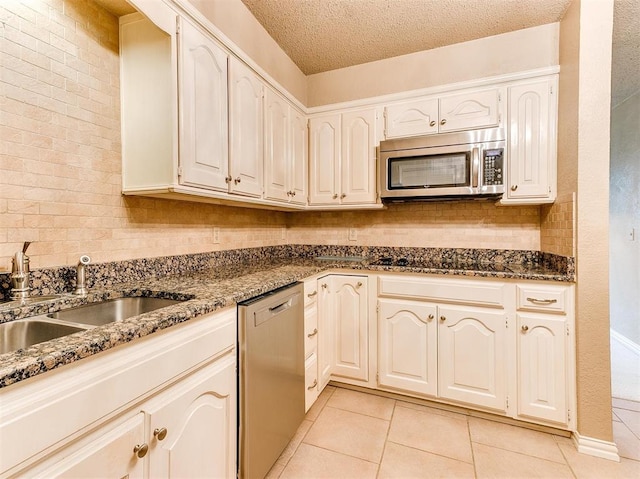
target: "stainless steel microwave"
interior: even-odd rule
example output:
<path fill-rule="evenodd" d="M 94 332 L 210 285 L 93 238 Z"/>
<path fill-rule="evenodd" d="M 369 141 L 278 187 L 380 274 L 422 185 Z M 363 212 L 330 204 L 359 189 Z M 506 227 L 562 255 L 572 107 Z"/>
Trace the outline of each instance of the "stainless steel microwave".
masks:
<path fill-rule="evenodd" d="M 504 194 L 505 166 L 505 139 L 504 130 L 497 128 L 381 141 L 380 145 L 378 166 L 381 197 L 382 201 L 398 201 L 416 199 L 461 198 L 466 197 L 495 198 Z"/>

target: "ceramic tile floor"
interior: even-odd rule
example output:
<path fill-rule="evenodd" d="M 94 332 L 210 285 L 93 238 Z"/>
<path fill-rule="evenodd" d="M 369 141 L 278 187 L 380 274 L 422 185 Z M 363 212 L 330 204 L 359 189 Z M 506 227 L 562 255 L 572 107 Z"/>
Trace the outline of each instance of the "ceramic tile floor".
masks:
<path fill-rule="evenodd" d="M 614 430 L 622 461 L 618 463 L 577 453 L 571 439 L 442 410 L 336 387 L 328 386 L 311 409 L 291 442 L 268 474 L 267 479 L 283 479 L 342 478 L 349 479 L 388 478 L 551 478 L 593 479 L 640 478 L 640 403 L 614 399 Z"/>

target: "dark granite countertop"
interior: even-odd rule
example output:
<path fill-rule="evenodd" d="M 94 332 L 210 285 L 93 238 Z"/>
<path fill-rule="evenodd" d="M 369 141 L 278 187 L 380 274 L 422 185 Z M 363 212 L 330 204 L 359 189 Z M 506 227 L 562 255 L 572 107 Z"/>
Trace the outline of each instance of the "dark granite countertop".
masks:
<path fill-rule="evenodd" d="M 474 261 L 426 261 L 414 258 L 392 264 L 380 257 L 370 260 L 354 258 L 337 258 L 328 256 L 321 260 L 313 258 L 266 258 L 214 267 L 197 271 L 91 288 L 88 296 L 84 298 L 66 294 L 50 300 L 19 305 L 12 303 L 0 303 L 0 323 L 49 313 L 89 303 L 127 296 L 144 296 L 177 299 L 184 302 L 127 319 L 34 345 L 28 348 L 0 355 L 0 389 L 34 376 L 199 316 L 216 311 L 290 283 L 330 270 L 341 269 L 381 272 L 397 272 L 452 275 L 527 280 L 572 281 L 573 277 L 537 264 L 484 262 Z"/>

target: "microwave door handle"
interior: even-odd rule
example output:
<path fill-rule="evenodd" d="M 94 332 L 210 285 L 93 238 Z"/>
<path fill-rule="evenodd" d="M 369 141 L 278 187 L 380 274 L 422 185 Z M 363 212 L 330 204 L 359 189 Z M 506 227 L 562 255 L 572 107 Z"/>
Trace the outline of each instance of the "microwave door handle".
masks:
<path fill-rule="evenodd" d="M 480 150 L 479 146 L 472 149 L 472 177 L 471 179 L 472 187 L 477 188 L 479 181 L 479 172 Z"/>

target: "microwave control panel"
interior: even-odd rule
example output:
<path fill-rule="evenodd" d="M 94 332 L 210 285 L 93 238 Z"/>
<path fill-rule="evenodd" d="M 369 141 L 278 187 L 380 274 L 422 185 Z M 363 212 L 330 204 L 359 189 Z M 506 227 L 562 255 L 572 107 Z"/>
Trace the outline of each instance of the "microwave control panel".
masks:
<path fill-rule="evenodd" d="M 487 149 L 483 151 L 483 169 L 484 185 L 488 186 L 497 185 L 503 185 L 503 174 L 504 176 L 503 160 L 504 156 L 502 147 L 498 149 Z"/>

